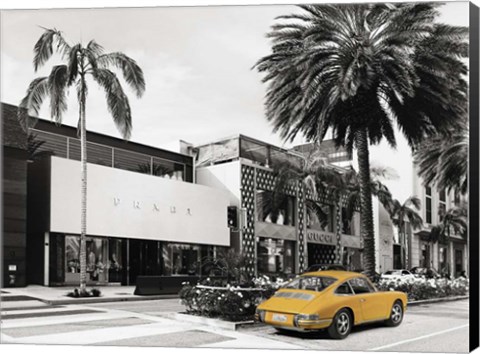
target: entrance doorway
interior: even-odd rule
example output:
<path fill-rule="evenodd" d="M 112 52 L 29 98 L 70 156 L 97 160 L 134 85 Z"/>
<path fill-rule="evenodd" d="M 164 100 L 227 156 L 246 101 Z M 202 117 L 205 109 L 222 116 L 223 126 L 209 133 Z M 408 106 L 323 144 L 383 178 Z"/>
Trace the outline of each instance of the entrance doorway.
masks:
<path fill-rule="evenodd" d="M 129 239 L 129 262 L 130 266 L 129 273 L 129 281 L 130 285 L 136 284 L 136 278 L 140 275 L 162 275 L 163 268 L 162 265 L 162 248 L 161 242 L 157 241 Z"/>
<path fill-rule="evenodd" d="M 463 253 L 461 249 L 455 249 L 455 264 L 455 277 L 459 277 L 462 273 L 464 271 L 463 264 Z"/>

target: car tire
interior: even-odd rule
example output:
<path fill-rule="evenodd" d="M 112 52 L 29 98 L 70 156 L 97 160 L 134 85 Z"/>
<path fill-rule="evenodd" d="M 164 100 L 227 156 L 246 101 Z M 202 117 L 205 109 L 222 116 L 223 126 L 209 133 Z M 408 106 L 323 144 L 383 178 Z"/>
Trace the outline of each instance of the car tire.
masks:
<path fill-rule="evenodd" d="M 390 313 L 389 319 L 386 321 L 386 325 L 390 327 L 395 327 L 401 324 L 403 317 L 404 313 L 403 308 L 401 301 L 397 300 L 392 306 Z"/>
<path fill-rule="evenodd" d="M 347 337 L 350 333 L 353 326 L 353 321 L 352 317 L 350 313 L 347 309 L 343 309 L 338 311 L 333 320 L 331 325 L 328 328 L 328 332 L 329 336 L 333 339 L 343 339 Z"/>

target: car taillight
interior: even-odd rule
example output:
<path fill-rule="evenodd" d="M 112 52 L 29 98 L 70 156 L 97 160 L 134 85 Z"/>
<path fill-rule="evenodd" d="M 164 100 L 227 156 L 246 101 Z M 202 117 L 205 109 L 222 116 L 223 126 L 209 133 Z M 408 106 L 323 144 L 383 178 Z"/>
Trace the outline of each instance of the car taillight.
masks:
<path fill-rule="evenodd" d="M 294 321 L 293 319 L 294 326 L 299 326 L 299 322 L 302 321 L 315 321 L 320 319 L 319 315 L 314 314 L 312 315 L 303 314 L 299 314 L 294 316 Z"/>
<path fill-rule="evenodd" d="M 265 318 L 266 312 L 265 310 L 259 310 L 257 309 L 255 313 L 255 320 L 256 320 L 260 322 L 265 322 Z"/>

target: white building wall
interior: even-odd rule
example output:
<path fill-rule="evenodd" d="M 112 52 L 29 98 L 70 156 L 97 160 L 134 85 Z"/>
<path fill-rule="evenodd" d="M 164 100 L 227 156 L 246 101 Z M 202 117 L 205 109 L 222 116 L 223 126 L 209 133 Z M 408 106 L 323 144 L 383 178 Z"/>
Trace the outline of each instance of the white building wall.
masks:
<path fill-rule="evenodd" d="M 234 161 L 232 162 L 224 163 L 216 165 L 201 167 L 196 169 L 196 183 L 225 191 L 228 194 L 230 205 L 240 207 L 241 187 L 241 175 L 240 170 L 241 168 L 240 161 Z"/>
<path fill-rule="evenodd" d="M 229 229 L 227 223 L 227 209 L 229 202 L 229 195 L 222 190 L 195 184 L 171 180 L 149 175 L 87 163 L 88 167 L 87 209 L 87 234 L 92 235 L 130 238 L 225 246 L 230 246 Z M 80 162 L 52 156 L 51 161 L 50 231 L 55 233 L 80 234 L 80 203 L 81 197 Z"/>

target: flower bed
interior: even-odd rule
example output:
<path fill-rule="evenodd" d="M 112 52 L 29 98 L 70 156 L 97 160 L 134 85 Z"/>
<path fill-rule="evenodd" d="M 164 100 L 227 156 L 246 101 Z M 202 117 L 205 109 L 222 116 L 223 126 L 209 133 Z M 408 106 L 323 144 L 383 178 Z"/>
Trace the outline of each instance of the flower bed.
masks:
<path fill-rule="evenodd" d="M 208 278 L 203 284 L 191 285 L 185 282 L 179 294 L 182 304 L 186 306 L 186 313 L 215 318 L 219 318 L 231 321 L 243 321 L 253 319 L 257 305 L 272 295 L 284 282 L 281 278 L 274 282 L 267 277 L 254 278 L 250 283 L 239 286 L 234 286 L 227 284 L 224 286 L 212 286 Z"/>
<path fill-rule="evenodd" d="M 467 295 L 469 290 L 469 280 L 464 278 L 459 278 L 451 280 L 443 278 L 439 279 L 435 279 L 415 278 L 416 279 L 400 280 L 402 279 L 390 280 L 380 280 L 377 284 L 377 289 L 385 291 L 392 290 L 402 291 L 406 293 L 409 301 L 439 298 L 452 296 Z"/>

